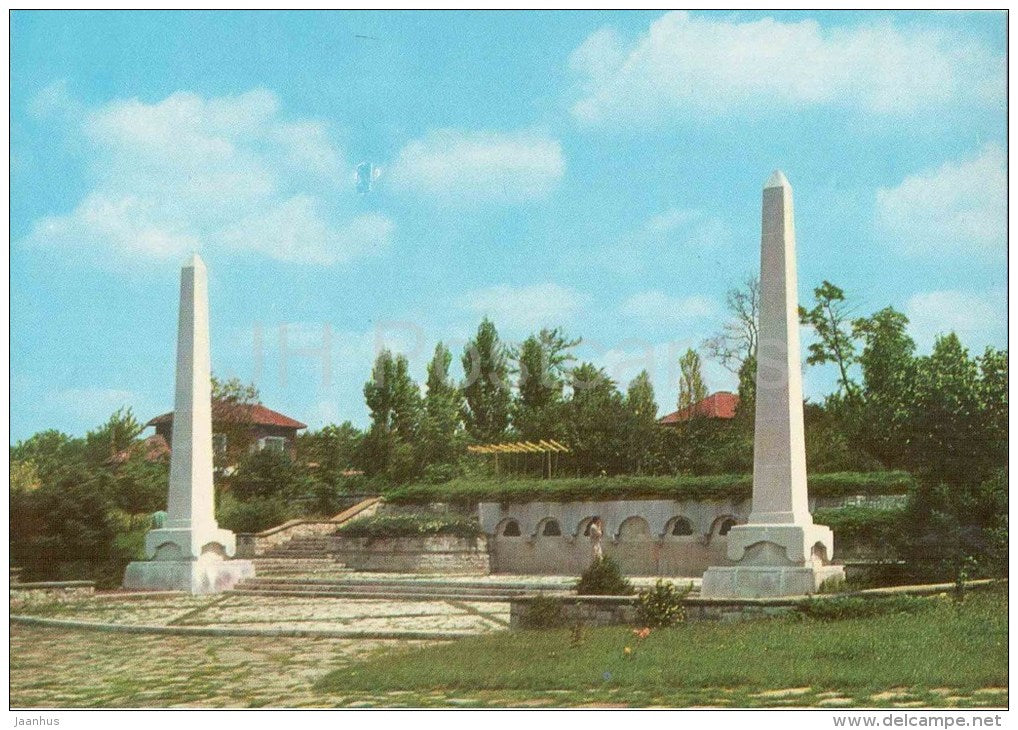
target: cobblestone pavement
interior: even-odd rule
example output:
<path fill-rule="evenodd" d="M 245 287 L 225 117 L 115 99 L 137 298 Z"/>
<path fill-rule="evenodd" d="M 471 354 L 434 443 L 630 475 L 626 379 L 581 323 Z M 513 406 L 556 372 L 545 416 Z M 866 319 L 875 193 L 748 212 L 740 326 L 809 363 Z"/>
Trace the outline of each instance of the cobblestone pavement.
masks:
<path fill-rule="evenodd" d="M 505 629 L 509 622 L 509 604 L 505 602 L 383 600 L 356 600 L 341 598 L 310 598 L 244 595 L 240 596 L 182 596 L 150 598 L 92 598 L 58 604 L 47 604 L 21 609 L 18 613 L 102 624 L 223 627 L 266 629 L 314 629 L 318 630 L 467 632 L 476 633 Z"/>
<path fill-rule="evenodd" d="M 206 637 L 129 635 L 11 625 L 10 707 L 280 707 L 333 706 L 346 703 L 348 698 L 331 698 L 314 691 L 314 682 L 328 671 L 380 651 L 421 644 L 425 642 L 260 637 Z"/>

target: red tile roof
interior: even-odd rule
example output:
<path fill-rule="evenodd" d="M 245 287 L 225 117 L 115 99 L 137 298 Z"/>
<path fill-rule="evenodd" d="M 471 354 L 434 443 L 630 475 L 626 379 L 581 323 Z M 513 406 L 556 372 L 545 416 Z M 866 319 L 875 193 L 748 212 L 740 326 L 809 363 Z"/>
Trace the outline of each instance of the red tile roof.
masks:
<path fill-rule="evenodd" d="M 670 425 L 685 421 L 695 416 L 700 416 L 719 419 L 729 419 L 734 418 L 739 401 L 738 395 L 724 391 L 714 393 L 693 405 L 681 410 L 669 414 L 659 419 L 658 423 L 664 425 Z"/>
<path fill-rule="evenodd" d="M 249 420 L 254 425 L 274 426 L 283 428 L 306 429 L 307 425 L 268 408 L 260 404 L 249 405 L 239 406 L 247 413 L 242 416 L 238 415 L 237 420 Z M 213 418 L 223 418 L 230 421 L 230 415 L 225 412 L 232 407 L 222 402 L 213 404 Z M 151 426 L 172 423 L 173 412 L 169 412 L 151 419 L 146 425 Z"/>

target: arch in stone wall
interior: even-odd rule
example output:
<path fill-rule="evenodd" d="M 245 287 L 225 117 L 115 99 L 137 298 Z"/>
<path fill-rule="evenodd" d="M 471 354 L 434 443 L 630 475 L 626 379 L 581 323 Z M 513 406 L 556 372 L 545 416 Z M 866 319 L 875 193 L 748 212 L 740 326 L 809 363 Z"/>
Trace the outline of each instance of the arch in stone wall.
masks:
<path fill-rule="evenodd" d="M 681 515 L 670 518 L 667 523 L 663 535 L 664 538 L 669 538 L 686 536 L 690 536 L 694 535 L 694 528 L 692 522 L 687 518 Z"/>
<path fill-rule="evenodd" d="M 592 523 L 596 516 L 592 515 L 584 518 L 579 522 L 574 536 L 579 537 L 589 537 L 589 530 Z"/>
<path fill-rule="evenodd" d="M 620 525 L 617 535 L 617 540 L 637 540 L 650 538 L 650 528 L 647 520 L 639 516 L 630 516 L 623 521 Z"/>
<path fill-rule="evenodd" d="M 560 523 L 554 518 L 549 517 L 541 520 L 538 524 L 535 532 L 535 536 L 540 537 L 557 537 L 562 535 Z"/>
<path fill-rule="evenodd" d="M 522 532 L 518 520 L 511 518 L 505 518 L 499 522 L 495 529 L 496 536 L 509 538 L 522 536 Z"/>

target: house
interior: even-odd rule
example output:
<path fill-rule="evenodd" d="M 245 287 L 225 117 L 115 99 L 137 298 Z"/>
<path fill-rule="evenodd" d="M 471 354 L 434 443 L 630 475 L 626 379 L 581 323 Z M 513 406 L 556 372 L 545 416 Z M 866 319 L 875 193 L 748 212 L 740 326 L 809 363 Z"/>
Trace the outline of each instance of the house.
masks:
<path fill-rule="evenodd" d="M 294 454 L 298 430 L 308 428 L 305 424 L 259 404 L 243 404 L 237 405 L 218 402 L 212 406 L 213 422 L 231 421 L 248 425 L 253 447 L 259 449 L 274 449 Z M 172 449 L 172 434 L 173 412 L 168 412 L 152 419 L 145 425 L 155 427 L 156 435 L 162 437 L 168 446 Z M 217 451 L 226 449 L 225 435 L 220 433 L 213 436 Z"/>
<path fill-rule="evenodd" d="M 712 394 L 688 407 L 671 413 L 659 419 L 658 424 L 666 426 L 673 426 L 696 417 L 727 420 L 734 418 L 739 401 L 739 395 L 729 392 L 721 391 Z"/>

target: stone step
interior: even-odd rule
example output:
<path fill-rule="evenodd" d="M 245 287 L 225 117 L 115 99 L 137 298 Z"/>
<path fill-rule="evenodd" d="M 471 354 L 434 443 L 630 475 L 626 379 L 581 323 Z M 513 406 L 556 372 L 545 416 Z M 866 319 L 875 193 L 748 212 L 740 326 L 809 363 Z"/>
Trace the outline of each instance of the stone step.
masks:
<path fill-rule="evenodd" d="M 333 587 L 382 588 L 390 588 L 402 590 L 433 590 L 439 588 L 447 590 L 491 590 L 525 592 L 529 593 L 550 590 L 571 590 L 576 581 L 564 581 L 555 583 L 518 581 L 482 581 L 460 580 L 426 579 L 410 577 L 396 578 L 373 577 L 360 573 L 358 578 L 277 578 L 271 577 L 261 578 L 257 576 L 245 580 L 265 585 L 298 584 L 314 588 Z"/>

